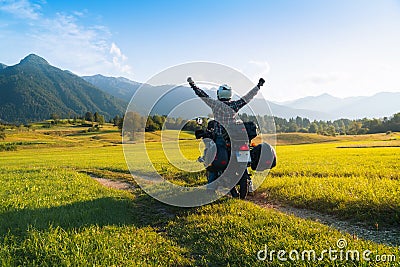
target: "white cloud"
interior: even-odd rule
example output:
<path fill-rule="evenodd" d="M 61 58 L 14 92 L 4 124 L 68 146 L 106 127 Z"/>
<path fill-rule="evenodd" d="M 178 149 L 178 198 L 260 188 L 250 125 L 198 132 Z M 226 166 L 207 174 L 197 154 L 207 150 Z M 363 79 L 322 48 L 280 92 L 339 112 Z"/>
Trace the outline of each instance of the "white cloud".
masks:
<path fill-rule="evenodd" d="M 0 0 L 0 4 L 7 3 L 7 5 L 3 5 L 0 10 L 11 14 L 17 18 L 24 21 L 27 28 L 24 32 L 14 32 L 12 36 L 8 36 L 8 41 L 12 43 L 12 38 L 19 39 L 23 38 L 30 51 L 44 57 L 52 64 L 59 67 L 71 70 L 79 75 L 89 75 L 99 73 L 106 75 L 119 76 L 128 76 L 132 74 L 132 68 L 127 62 L 127 57 L 123 54 L 121 50 L 112 40 L 112 35 L 107 27 L 100 25 L 87 26 L 79 21 L 89 12 L 86 10 L 80 11 L 75 11 L 71 14 L 57 13 L 52 17 L 46 17 L 37 11 L 41 9 L 40 5 L 32 4 L 25 0 L 15 1 L 4 1 Z M 26 56 L 24 55 L 17 55 L 20 57 Z"/>
<path fill-rule="evenodd" d="M 342 78 L 340 74 L 338 73 L 331 72 L 329 73 L 313 73 L 309 75 L 304 79 L 305 83 L 308 83 L 320 85 L 331 83 L 339 80 Z"/>
<path fill-rule="evenodd" d="M 84 9 L 86 10 L 80 11 L 73 11 L 73 14 L 78 17 L 84 17 L 88 12 L 88 10 Z"/>
<path fill-rule="evenodd" d="M 130 74 L 131 72 L 131 67 L 127 64 L 125 63 L 127 59 L 127 57 L 123 54 L 118 46 L 114 43 L 113 42 L 110 49 L 110 53 L 113 57 L 113 62 L 114 66 L 122 71 L 122 72 Z"/>
<path fill-rule="evenodd" d="M 15 16 L 21 18 L 34 20 L 38 19 L 41 15 L 39 11 L 41 8 L 41 6 L 37 4 L 30 3 L 29 1 L 25 0 L 0 0 L 0 10 L 14 15 Z"/>
<path fill-rule="evenodd" d="M 114 55 L 118 57 L 121 57 L 122 55 L 120 48 L 114 43 L 112 43 L 110 51 L 110 54 Z"/>

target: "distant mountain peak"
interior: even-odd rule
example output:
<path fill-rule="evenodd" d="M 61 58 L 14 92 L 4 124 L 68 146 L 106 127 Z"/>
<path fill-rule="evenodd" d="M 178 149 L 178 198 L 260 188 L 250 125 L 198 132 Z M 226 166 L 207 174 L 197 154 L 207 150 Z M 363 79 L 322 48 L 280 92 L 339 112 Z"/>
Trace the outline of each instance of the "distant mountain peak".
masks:
<path fill-rule="evenodd" d="M 20 64 L 34 64 L 45 65 L 49 65 L 49 63 L 43 58 L 34 54 L 30 54 L 20 61 Z"/>
<path fill-rule="evenodd" d="M 324 94 L 313 96 L 309 96 L 302 98 L 296 100 L 303 100 L 314 99 L 312 100 L 317 99 L 340 99 L 337 97 L 333 96 L 328 93 L 322 93 Z"/>
<path fill-rule="evenodd" d="M 96 74 L 91 77 L 100 78 L 107 78 L 107 77 L 101 74 Z M 89 77 L 88 75 L 87 77 Z"/>
<path fill-rule="evenodd" d="M 326 97 L 337 98 L 333 96 L 328 93 L 324 93 L 319 96 L 320 97 Z"/>

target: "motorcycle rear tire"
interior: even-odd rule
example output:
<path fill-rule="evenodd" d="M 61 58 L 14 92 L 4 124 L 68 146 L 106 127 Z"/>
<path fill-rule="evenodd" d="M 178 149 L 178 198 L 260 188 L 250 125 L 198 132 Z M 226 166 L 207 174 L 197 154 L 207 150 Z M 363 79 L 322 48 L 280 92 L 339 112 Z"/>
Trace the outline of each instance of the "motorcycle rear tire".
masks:
<path fill-rule="evenodd" d="M 250 179 L 249 175 L 247 171 L 246 169 L 242 176 L 239 182 L 240 190 L 239 188 L 240 199 L 245 199 L 247 197 L 248 191 L 248 179 Z"/>

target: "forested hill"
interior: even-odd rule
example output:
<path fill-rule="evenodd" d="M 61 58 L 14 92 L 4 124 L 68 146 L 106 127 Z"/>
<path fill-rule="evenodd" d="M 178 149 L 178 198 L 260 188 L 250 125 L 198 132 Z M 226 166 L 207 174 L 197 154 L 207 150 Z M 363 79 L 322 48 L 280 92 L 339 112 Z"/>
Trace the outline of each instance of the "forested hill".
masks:
<path fill-rule="evenodd" d="M 44 59 L 36 55 L 32 54 L 26 57 L 18 64 L 6 67 L 3 64 L 0 70 L 0 121 L 21 123 L 29 121 L 36 121 L 50 118 L 50 114 L 57 114 L 62 117 L 67 117 L 80 116 L 88 111 L 98 112 L 104 115 L 107 120 L 116 115 L 123 114 L 127 104 L 122 100 L 116 98 L 102 91 L 78 76 L 68 71 L 64 71 L 51 65 Z"/>

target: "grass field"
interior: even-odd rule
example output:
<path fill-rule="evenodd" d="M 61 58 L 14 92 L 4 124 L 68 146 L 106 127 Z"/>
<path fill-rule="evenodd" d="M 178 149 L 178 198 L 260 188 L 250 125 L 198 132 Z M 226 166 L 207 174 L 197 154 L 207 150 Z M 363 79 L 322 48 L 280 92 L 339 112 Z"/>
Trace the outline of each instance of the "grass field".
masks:
<path fill-rule="evenodd" d="M 138 188 L 130 192 L 106 188 L 91 178 L 89 174 L 106 178 L 133 181 L 125 163 L 119 132 L 107 124 L 100 132 L 86 133 L 80 128 L 69 126 L 47 129 L 38 128 L 33 131 L 7 131 L 7 138 L 0 143 L 10 143 L 16 145 L 16 151 L 0 151 L 0 262 L 2 266 L 239 266 L 278 266 L 284 265 L 304 266 L 400 266 L 400 253 L 398 247 L 383 245 L 360 239 L 319 223 L 284 214 L 276 210 L 263 208 L 249 201 L 236 200 L 226 197 L 212 204 L 196 208 L 178 208 L 165 205 L 151 198 Z M 390 135 L 381 135 L 325 137 L 308 134 L 285 134 L 277 136 L 278 166 L 272 171 L 256 193 L 265 196 L 267 201 L 314 210 L 382 231 L 391 227 L 400 227 L 400 169 L 400 134 L 394 133 Z M 158 170 L 169 179 L 179 184 L 200 184 L 206 181 L 203 173 L 187 174 L 167 164 L 166 159 L 160 152 L 160 134 L 153 133 L 145 137 L 151 142 L 146 145 L 150 156 Z M 339 239 L 348 241 L 343 253 L 349 250 L 371 250 L 370 258 L 387 260 L 383 262 L 348 260 L 331 261 L 326 254 L 322 260 L 301 260 L 301 251 L 315 250 L 317 259 L 323 250 L 338 249 L 336 244 Z M 181 133 L 181 149 L 184 157 L 194 160 L 200 154 L 199 143 L 188 133 Z M 279 250 L 300 251 L 300 258 L 283 262 L 276 257 Z M 257 259 L 257 253 L 267 247 L 276 253 L 264 261 Z M 145 171 L 139 160 L 145 155 L 138 154 L 138 174 Z"/>

